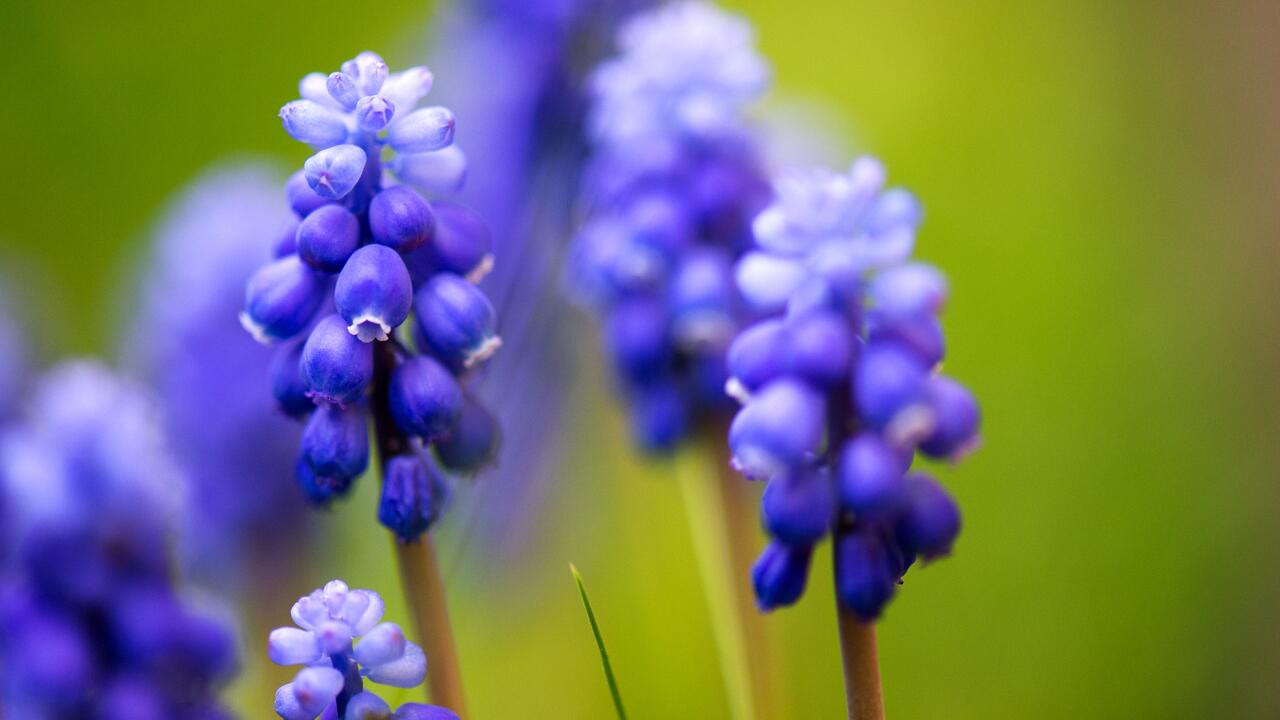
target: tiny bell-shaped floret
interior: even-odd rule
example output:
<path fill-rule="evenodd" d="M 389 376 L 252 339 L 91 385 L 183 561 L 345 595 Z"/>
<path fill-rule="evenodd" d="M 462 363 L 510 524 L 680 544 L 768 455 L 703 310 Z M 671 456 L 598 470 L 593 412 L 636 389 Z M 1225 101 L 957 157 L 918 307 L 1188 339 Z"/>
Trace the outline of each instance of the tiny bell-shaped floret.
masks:
<path fill-rule="evenodd" d="M 352 404 L 344 407 L 339 405 L 325 405 L 318 408 L 307 423 L 301 439 L 301 451 L 309 466 L 318 476 L 355 478 L 361 475 L 367 468 L 369 460 L 367 413 L 362 404 Z"/>
<path fill-rule="evenodd" d="M 772 536 L 789 545 L 806 545 L 815 543 L 825 535 L 836 515 L 836 495 L 834 485 L 824 472 L 805 470 L 787 471 L 770 481 L 763 494 L 763 514 L 766 527 Z"/>
<path fill-rule="evenodd" d="M 353 110 L 362 95 L 354 79 L 348 74 L 341 72 L 335 72 L 328 76 L 325 82 L 327 94 L 336 102 L 347 110 Z"/>
<path fill-rule="evenodd" d="M 931 418 L 931 430 L 920 444 L 921 451 L 930 457 L 941 458 L 953 458 L 962 455 L 974 445 L 980 420 L 980 410 L 971 393 L 958 382 L 943 376 L 934 376 L 926 384 L 924 394 Z"/>
<path fill-rule="evenodd" d="M 450 371 L 430 356 L 423 355 L 403 361 L 393 370 L 388 390 L 391 413 L 398 426 L 405 432 L 431 442 L 448 435 L 457 423 L 463 404 L 463 394 L 457 382 Z"/>
<path fill-rule="evenodd" d="M 369 220 L 370 230 L 374 241 L 401 253 L 410 252 L 426 244 L 433 236 L 436 226 L 435 216 L 430 205 L 414 189 L 404 186 L 395 186 L 382 191 L 374 197 L 369 207 Z"/>
<path fill-rule="evenodd" d="M 317 148 L 327 148 L 345 142 L 348 134 L 347 126 L 342 116 L 333 110 L 313 101 L 304 99 L 290 102 L 281 108 L 280 115 L 285 130 L 294 139 Z"/>
<path fill-rule="evenodd" d="M 365 691 L 353 695 L 348 702 L 346 712 L 341 720 L 387 720 L 392 717 L 391 709 L 387 702 L 370 692 Z"/>
<path fill-rule="evenodd" d="M 346 322 L 337 315 L 329 315 L 320 321 L 312 331 L 304 346 L 301 359 L 302 374 L 307 383 L 312 398 L 320 402 L 345 403 L 359 398 L 372 378 L 373 372 L 372 348 L 348 332 Z"/>
<path fill-rule="evenodd" d="M 457 473 L 474 473 L 490 463 L 496 456 L 500 440 L 500 431 L 497 420 L 485 407 L 470 396 L 464 396 L 463 407 L 452 432 L 434 444 L 437 456 L 444 468 Z"/>
<path fill-rule="evenodd" d="M 289 179 L 286 185 L 286 195 L 289 205 L 298 216 L 304 217 L 320 207 L 332 202 L 330 198 L 323 197 L 316 193 L 309 184 L 304 170 L 297 170 Z"/>
<path fill-rule="evenodd" d="M 338 273 L 360 244 L 360 226 L 358 218 L 349 210 L 339 205 L 327 205 L 317 209 L 308 215 L 299 224 L 296 237 L 298 255 L 309 265 L 317 270 L 329 273 Z"/>
<path fill-rule="evenodd" d="M 841 534 L 836 540 L 836 591 L 841 603 L 864 620 L 876 619 L 896 591 L 898 576 L 884 541 L 874 529 L 862 529 Z"/>
<path fill-rule="evenodd" d="M 473 284 L 452 273 L 440 273 L 432 278 L 416 295 L 415 304 L 422 333 L 431 350 L 451 365 L 469 368 L 487 359 L 502 345 L 495 331 L 495 311 L 486 296 Z"/>
<path fill-rule="evenodd" d="M 387 141 L 397 152 L 410 153 L 419 153 L 435 151 L 449 146 L 453 141 L 455 120 L 453 114 L 444 107 L 434 106 L 417 110 L 408 114 L 392 125 L 387 134 Z"/>
<path fill-rule="evenodd" d="M 389 167 L 402 182 L 418 187 L 434 195 L 450 195 L 459 191 L 465 182 L 467 165 L 466 156 L 458 146 L 452 145 L 440 150 L 426 153 L 398 154 L 392 158 Z"/>
<path fill-rule="evenodd" d="M 315 505 L 322 507 L 326 506 L 334 500 L 346 494 L 352 486 L 354 478 L 343 476 L 321 476 L 316 473 L 304 457 L 299 456 L 295 466 L 295 479 L 299 488 L 306 499 Z"/>
<path fill-rule="evenodd" d="M 824 440 L 826 400 L 805 383 L 784 377 L 767 385 L 736 415 L 730 427 L 729 440 L 734 456 L 734 465 L 750 479 L 769 479 L 786 470 L 799 467 L 817 454 Z"/>
<path fill-rule="evenodd" d="M 412 283 L 407 269 L 400 255 L 386 245 L 372 244 L 362 247 L 353 254 L 337 278 L 334 294 L 335 308 L 346 322 L 349 333 L 365 343 L 388 340 L 392 331 L 405 321 L 412 307 L 413 299 Z"/>
<path fill-rule="evenodd" d="M 813 546 L 807 545 L 794 547 L 775 541 L 769 544 L 752 568 L 752 579 L 758 606 L 763 612 L 794 604 L 802 595 L 806 585 Z"/>
<path fill-rule="evenodd" d="M 870 433 L 864 433 L 857 436 L 846 444 L 841 453 L 837 470 L 837 475 L 842 505 L 847 510 L 853 512 L 859 520 L 885 517 L 900 505 L 904 497 L 905 486 L 904 475 L 910 460 L 904 453 L 894 450 L 880 436 Z"/>
<path fill-rule="evenodd" d="M 356 121 L 361 129 L 368 132 L 378 132 L 389 125 L 395 113 L 395 106 L 387 99 L 378 95 L 371 95 L 360 98 L 355 109 Z"/>
<path fill-rule="evenodd" d="M 435 271 L 449 272 L 462 276 L 472 283 L 479 282 L 492 267 L 491 238 L 488 226 L 476 212 L 460 204 L 451 202 L 439 202 L 434 204 L 437 221 L 435 237 L 421 252 L 425 253 Z"/>
<path fill-rule="evenodd" d="M 357 145 L 343 144 L 323 150 L 308 158 L 304 163 L 304 175 L 308 184 L 318 196 L 329 199 L 340 199 L 346 196 L 356 185 L 363 173 L 367 159 L 365 151 Z"/>
<path fill-rule="evenodd" d="M 847 380 L 852 369 L 855 350 L 855 340 L 853 331 L 844 317 L 832 311 L 820 310 L 809 312 L 788 320 L 785 345 L 788 371 L 820 387 L 832 388 Z"/>
<path fill-rule="evenodd" d="M 784 321 L 778 317 L 761 321 L 743 330 L 729 346 L 726 361 L 732 387 L 727 389 L 733 396 L 745 403 L 751 393 L 783 373 L 786 355 L 786 334 Z"/>
<path fill-rule="evenodd" d="M 610 356 L 625 378 L 632 383 L 647 383 L 666 370 L 672 351 L 668 335 L 668 320 L 664 303 L 654 297 L 639 295 L 627 299 L 616 305 L 609 314 L 604 330 L 604 336 Z"/>
<path fill-rule="evenodd" d="M 371 95 L 379 92 L 389 75 L 388 67 L 381 57 L 372 51 L 362 51 L 354 59 L 344 62 L 341 67 L 341 71 L 353 79 L 362 95 Z"/>
<path fill-rule="evenodd" d="M 906 551 L 930 559 L 949 554 L 961 527 L 961 518 L 958 506 L 942 486 L 930 476 L 922 473 L 914 473 L 907 477 L 907 497 L 906 506 L 897 526 L 897 539 Z"/>
<path fill-rule="evenodd" d="M 439 482 L 433 475 L 438 474 L 438 469 L 429 465 L 426 459 L 417 455 L 411 454 L 394 457 L 386 464 L 384 481 L 378 511 L 378 520 L 401 540 L 406 542 L 415 540 L 428 530 L 439 514 L 440 510 L 436 489 Z"/>
<path fill-rule="evenodd" d="M 639 386 L 634 390 L 630 403 L 632 432 L 638 445 L 648 452 L 669 452 L 675 450 L 680 441 L 687 435 L 690 423 L 690 410 L 688 401 L 676 383 L 670 380 L 662 380 Z"/>
<path fill-rule="evenodd" d="M 860 416 L 873 427 L 880 428 L 888 424 L 898 412 L 916 400 L 919 395 L 927 374 L 927 369 L 917 355 L 899 343 L 889 342 L 870 343 L 861 355 L 855 374 L 854 397 Z"/>
<path fill-rule="evenodd" d="M 331 667 L 309 667 L 301 670 L 293 681 L 282 686 L 277 690 L 274 706 L 276 713 L 285 720 L 315 720 L 336 698 L 345 685 L 345 680 L 342 673 Z"/>
<path fill-rule="evenodd" d="M 260 342 L 285 339 L 295 336 L 308 325 L 324 298 L 328 284 L 296 256 L 289 256 L 272 262 L 255 272 L 247 284 L 245 309 L 240 316 L 241 324 Z"/>
<path fill-rule="evenodd" d="M 910 263 L 892 267 L 878 274 L 871 283 L 868 293 L 873 305 L 873 312 L 887 324 L 916 320 L 937 313 L 945 301 L 947 293 L 946 281 L 936 269 L 923 263 Z"/>
<path fill-rule="evenodd" d="M 314 403 L 309 395 L 309 388 L 301 373 L 301 359 L 304 342 L 296 341 L 276 349 L 271 361 L 269 372 L 272 393 L 279 407 L 285 414 L 296 418 L 305 416 L 314 409 Z"/>

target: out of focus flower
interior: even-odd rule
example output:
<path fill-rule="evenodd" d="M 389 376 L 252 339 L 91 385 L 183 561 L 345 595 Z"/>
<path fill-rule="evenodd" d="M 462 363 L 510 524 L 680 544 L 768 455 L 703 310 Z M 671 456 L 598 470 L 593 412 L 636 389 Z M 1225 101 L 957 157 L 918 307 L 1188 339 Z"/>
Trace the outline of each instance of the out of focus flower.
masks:
<path fill-rule="evenodd" d="M 619 32 L 620 55 L 602 64 L 594 73 L 590 133 L 594 144 L 586 189 L 587 218 L 578 235 L 570 269 L 572 288 L 601 316 L 606 345 L 630 405 L 634 432 L 640 445 L 651 450 L 671 450 L 701 418 L 725 416 L 731 409 L 723 395 L 725 348 L 746 315 L 732 278 L 734 260 L 750 247 L 750 220 L 769 197 L 755 139 L 744 117 L 745 107 L 765 89 L 769 73 L 753 47 L 751 30 L 744 20 L 701 3 L 686 2 L 656 9 L 633 18 Z"/>
<path fill-rule="evenodd" d="M 335 580 L 297 600 L 290 613 L 297 627 L 281 627 L 271 632 L 268 643 L 268 655 L 273 662 L 283 665 L 306 665 L 291 682 L 280 687 L 275 696 L 275 712 L 286 720 L 313 720 L 319 716 L 357 720 L 373 720 L 377 718 L 455 720 L 457 716 L 444 708 L 408 703 L 392 713 L 386 702 L 364 689 L 364 680 L 399 688 L 412 688 L 424 682 L 427 661 L 421 647 L 407 640 L 399 625 L 381 621 L 385 606 L 380 594 L 372 590 L 350 589 L 345 582 Z"/>
<path fill-rule="evenodd" d="M 753 577 L 759 604 L 764 610 L 796 602 L 803 593 L 812 547 L 830 532 L 835 534 L 837 592 L 844 606 L 865 618 L 877 617 L 916 558 L 932 559 L 949 553 L 960 526 L 958 507 L 937 481 L 924 472 L 909 472 L 914 454 L 955 461 L 976 445 L 979 420 L 977 404 L 965 388 L 936 372 L 945 350 L 938 317 L 947 296 L 946 282 L 934 268 L 909 261 L 921 212 L 915 198 L 902 189 L 884 189 L 885 172 L 877 160 L 861 157 L 845 175 L 816 171 L 785 177 L 778 183 L 776 200 L 753 221 L 757 249 L 738 260 L 735 278 L 745 300 L 766 318 L 742 331 L 728 349 L 728 391 L 744 403 L 728 433 L 736 467 L 751 479 L 767 480 L 762 513 L 773 543 L 756 564 Z"/>
<path fill-rule="evenodd" d="M 5 559 L 0 581 L 0 667 L 6 668 L 0 686 L 7 715 L 17 718 L 75 717 L 108 718 L 229 717 L 216 702 L 216 691 L 235 671 L 235 653 L 230 633 L 215 620 L 195 610 L 180 598 L 169 571 L 167 540 L 181 500 L 176 494 L 183 481 L 175 463 L 168 457 L 158 415 L 141 388 L 90 362 L 71 362 L 53 369 L 37 385 L 21 421 L 0 436 L 0 484 L 6 545 L 16 551 Z"/>
<path fill-rule="evenodd" d="M 235 318 L 244 301 L 244 284 L 255 269 L 270 258 L 271 245 L 281 233 L 292 234 L 297 223 L 280 194 L 275 174 L 262 165 L 240 164 L 215 169 L 198 178 L 171 204 L 153 233 L 151 257 L 142 276 L 139 307 L 124 355 L 155 388 L 174 454 L 190 481 L 190 517 L 182 540 L 201 573 L 223 585 L 236 581 L 239 560 L 251 553 L 257 562 L 275 566 L 262 552 L 297 546 L 283 541 L 299 536 L 305 514 L 293 502 L 293 465 L 299 432 L 264 391 L 272 353 L 245 335 Z"/>
<path fill-rule="evenodd" d="M 24 335 L 9 309 L 7 299 L 0 296 L 0 424 L 12 415 L 18 401 L 23 378 L 26 370 L 27 352 Z"/>
<path fill-rule="evenodd" d="M 281 343 L 270 381 L 281 409 L 306 422 L 296 476 L 305 496 L 320 505 L 346 493 L 371 458 L 366 427 L 372 414 L 377 416 L 385 478 L 392 463 L 425 462 L 431 444 L 451 439 L 467 400 L 464 376 L 488 359 L 501 344 L 496 333 L 496 313 L 485 295 L 474 284 L 492 264 L 484 228 L 465 208 L 442 202 L 430 203 L 410 184 L 432 195 L 456 191 L 466 167 L 453 143 L 454 115 L 443 107 L 414 108 L 432 87 L 433 75 L 423 66 L 392 74 L 379 56 L 365 51 L 331 75 L 309 74 L 299 86 L 303 99 L 289 103 L 280 112 L 287 133 L 319 150 L 290 181 L 286 191 L 298 221 L 293 237 L 277 244 L 276 258 L 249 279 L 241 322 L 257 340 Z M 384 483 L 381 518 L 405 541 L 418 537 L 439 513 L 440 497 L 424 503 L 424 489 L 410 482 Z M 485 463 L 495 448 L 468 457 L 477 465 Z M 422 474 L 402 473 L 396 476 L 406 480 Z M 411 332 L 400 331 L 412 315 Z"/>

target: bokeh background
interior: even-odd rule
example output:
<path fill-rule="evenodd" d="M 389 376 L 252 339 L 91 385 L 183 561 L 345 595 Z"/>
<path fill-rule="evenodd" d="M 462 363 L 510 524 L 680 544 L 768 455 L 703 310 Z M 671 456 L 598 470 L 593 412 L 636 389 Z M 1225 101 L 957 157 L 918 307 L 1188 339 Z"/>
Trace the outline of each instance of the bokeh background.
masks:
<path fill-rule="evenodd" d="M 1280 314 L 1280 4 L 1259 0 L 1230 3 L 976 0 L 969 2 L 726 2 L 755 21 L 762 49 L 776 69 L 775 123 L 796 98 L 821 114 L 847 147 L 876 153 L 927 205 L 918 251 L 951 277 L 948 371 L 973 389 L 985 408 L 984 449 L 944 478 L 961 502 L 967 523 L 953 559 L 911 574 L 880 627 L 886 705 L 897 718 L 1274 717 L 1280 714 L 1280 488 Z M 0 253 L 43 357 L 118 352 L 127 279 L 158 209 L 177 188 L 212 162 L 245 153 L 295 167 L 306 151 L 283 134 L 274 115 L 306 71 L 331 67 L 365 47 L 380 49 L 395 68 L 424 58 L 437 8 L 416 0 L 168 3 L 21 1 L 0 4 Z M 569 352 L 576 378 L 558 421 L 566 439 L 537 521 L 514 553 L 476 539 L 484 509 L 451 515 L 438 533 L 473 714 L 479 720 L 530 717 L 608 718 L 609 699 L 567 564 L 577 562 L 588 584 L 634 718 L 718 718 L 727 715 L 682 505 L 667 466 L 634 457 L 588 338 Z M 819 556 L 810 592 L 798 607 L 771 616 L 794 718 L 839 718 L 843 703 L 829 579 Z M 373 522 L 373 482 L 363 482 L 357 496 L 322 521 L 332 531 L 286 595 L 297 595 L 336 575 L 383 591 L 402 614 L 386 536 Z M 263 636 L 247 639 L 247 671 L 232 693 L 245 717 L 268 716 L 272 675 L 262 667 Z M 284 625 L 287 606 L 254 609 Z M 548 422 L 533 408 L 504 422 Z"/>

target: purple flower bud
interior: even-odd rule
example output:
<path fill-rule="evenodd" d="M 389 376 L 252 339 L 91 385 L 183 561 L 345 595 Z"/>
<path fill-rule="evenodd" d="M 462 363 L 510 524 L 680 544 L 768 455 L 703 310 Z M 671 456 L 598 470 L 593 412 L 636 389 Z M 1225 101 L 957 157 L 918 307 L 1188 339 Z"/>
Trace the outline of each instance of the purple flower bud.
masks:
<path fill-rule="evenodd" d="M 408 644 L 404 633 L 400 627 L 394 623 L 385 622 L 376 626 L 364 635 L 354 649 L 354 657 L 359 664 L 366 667 L 382 665 L 399 659 L 404 656 Z"/>
<path fill-rule="evenodd" d="M 905 487 L 904 475 L 910 463 L 910 456 L 894 450 L 878 436 L 870 433 L 862 433 L 847 443 L 841 453 L 837 472 L 842 503 L 845 509 L 853 512 L 860 519 L 878 519 L 886 516 L 897 508 L 904 498 Z"/>
<path fill-rule="evenodd" d="M 310 389 L 311 397 L 317 401 L 333 403 L 346 403 L 359 398 L 372 378 L 373 372 L 372 348 L 349 333 L 346 324 L 339 315 L 329 315 L 319 322 L 312 331 L 304 346 L 301 358 L 302 375 Z"/>
<path fill-rule="evenodd" d="M 827 532 L 836 516 L 836 499 L 833 484 L 824 472 L 806 470 L 796 470 L 779 475 L 770 481 L 763 494 L 763 515 L 766 527 L 770 534 L 782 542 L 791 546 L 810 545 L 821 539 Z"/>
<path fill-rule="evenodd" d="M 438 202 L 433 205 L 437 220 L 434 239 L 428 244 L 414 253 L 414 263 L 421 268 L 419 273 L 430 267 L 428 274 L 438 272 L 449 272 L 462 276 L 472 283 L 479 282 L 492 266 L 491 244 L 492 240 L 488 226 L 476 212 L 460 204 L 449 202 Z"/>
<path fill-rule="evenodd" d="M 636 296 L 623 301 L 614 307 L 607 320 L 605 328 L 605 336 L 609 352 L 615 364 L 627 380 L 634 383 L 644 383 L 666 371 L 672 351 L 667 332 L 668 326 L 665 306 L 659 299 L 646 296 Z"/>
<path fill-rule="evenodd" d="M 946 299 L 947 291 L 946 280 L 934 267 L 920 263 L 910 263 L 889 268 L 876 276 L 869 288 L 869 296 L 874 305 L 873 310 L 882 324 L 889 325 L 921 319 L 939 312 Z"/>
<path fill-rule="evenodd" d="M 326 506 L 335 499 L 344 495 L 349 491 L 353 484 L 354 478 L 342 476 L 321 476 L 316 474 L 305 458 L 299 457 L 295 466 L 295 478 L 299 488 L 306 499 L 315 505 L 322 507 Z"/>
<path fill-rule="evenodd" d="M 500 432 L 498 421 L 483 405 L 465 394 L 462 410 L 453 430 L 447 437 L 437 440 L 434 445 L 438 457 L 444 468 L 457 473 L 475 473 L 493 461 L 496 456 L 500 440 Z"/>
<path fill-rule="evenodd" d="M 326 90 L 329 96 L 348 111 L 354 109 L 362 96 L 353 77 L 343 72 L 334 72 L 326 80 Z"/>
<path fill-rule="evenodd" d="M 789 469 L 797 468 L 812 459 L 820 450 L 824 439 L 826 402 L 824 398 L 803 382 L 785 378 L 767 384 L 736 415 L 730 427 L 729 442 L 733 451 L 735 467 L 750 479 L 769 479 Z"/>
<path fill-rule="evenodd" d="M 950 554 L 954 542 L 961 528 L 961 519 L 959 509 L 955 502 L 942 486 L 930 476 L 922 473 L 914 473 L 906 477 L 907 496 L 906 508 L 899 520 L 896 534 L 898 541 L 906 551 L 931 559 Z"/>
<path fill-rule="evenodd" d="M 832 388 L 848 380 L 853 367 L 855 348 L 854 332 L 844 317 L 832 311 L 816 311 L 788 320 L 785 345 L 788 372 L 799 376 L 820 387 Z"/>
<path fill-rule="evenodd" d="M 330 199 L 341 199 L 351 192 L 363 173 L 367 158 L 365 151 L 358 146 L 346 144 L 328 148 L 317 153 L 306 160 L 304 164 L 304 172 L 307 183 L 319 196 Z"/>
<path fill-rule="evenodd" d="M 432 239 L 436 229 L 436 219 L 431 207 L 419 194 L 409 187 L 397 186 L 382 191 L 373 198 L 369 207 L 369 220 L 370 230 L 374 241 L 401 253 L 407 253 L 419 248 Z"/>
<path fill-rule="evenodd" d="M 308 667 L 300 671 L 293 682 L 281 687 L 276 696 L 275 711 L 286 720 L 312 720 L 334 701 L 346 682 L 341 672 L 331 667 Z"/>
<path fill-rule="evenodd" d="M 736 281 L 744 299 L 752 308 L 761 313 L 781 312 L 790 297 L 809 276 L 802 261 L 794 258 L 778 256 L 763 252 L 756 251 L 745 254 L 739 261 L 735 271 Z"/>
<path fill-rule="evenodd" d="M 439 472 L 434 466 L 428 466 L 428 461 L 416 455 L 405 455 L 392 458 L 386 465 L 378 516 L 379 521 L 403 541 L 414 541 L 427 531 L 439 515 L 440 505 L 436 490 L 439 481 L 433 476 Z"/>
<path fill-rule="evenodd" d="M 923 220 L 923 210 L 917 198 L 909 191 L 899 188 L 893 188 L 883 192 L 870 209 L 866 221 L 866 229 L 877 234 L 903 227 L 916 228 Z"/>
<path fill-rule="evenodd" d="M 391 411 L 394 419 L 403 431 L 431 442 L 448 435 L 457 423 L 463 406 L 463 395 L 458 383 L 448 369 L 431 357 L 424 355 L 403 361 L 393 370 L 388 391 Z"/>
<path fill-rule="evenodd" d="M 333 200 L 318 195 L 309 184 L 304 170 L 299 170 L 289 177 L 286 187 L 286 195 L 290 206 L 298 216 L 304 217 L 323 205 L 329 204 Z"/>
<path fill-rule="evenodd" d="M 627 203 L 625 211 L 625 223 L 632 239 L 639 244 L 655 249 L 668 257 L 675 257 L 689 243 L 692 223 L 686 208 L 687 203 L 673 193 L 652 191 L 633 198 Z"/>
<path fill-rule="evenodd" d="M 297 100 L 284 105 L 279 113 L 285 130 L 294 139 L 317 148 L 328 148 L 345 142 L 348 132 L 344 119 L 336 112 L 318 103 L 308 100 Z"/>
<path fill-rule="evenodd" d="M 733 282 L 730 257 L 718 248 L 701 248 L 685 253 L 671 280 L 668 301 L 672 311 L 672 335 L 682 348 L 698 348 L 723 349 L 732 338 L 737 326 L 736 309 L 736 292 Z"/>
<path fill-rule="evenodd" d="M 453 114 L 445 107 L 433 106 L 412 112 L 395 122 L 388 131 L 387 141 L 397 152 L 410 153 L 420 153 L 440 150 L 450 145 L 453 141 L 455 120 Z"/>
<path fill-rule="evenodd" d="M 975 444 L 980 418 L 980 412 L 976 401 L 967 389 L 952 379 L 936 375 L 926 383 L 924 394 L 932 419 L 932 429 L 920 444 L 921 451 L 930 457 L 941 458 L 954 458 L 963 454 Z"/>
<path fill-rule="evenodd" d="M 429 93 L 433 85 L 434 77 L 430 70 L 424 66 L 416 66 L 388 76 L 379 90 L 380 94 L 389 99 L 396 107 L 407 110 L 416 106 L 419 101 Z"/>
<path fill-rule="evenodd" d="M 361 405 L 353 404 L 345 407 L 338 405 L 325 405 L 318 408 L 308 421 L 301 440 L 301 454 L 317 476 L 356 478 L 366 470 L 369 461 L 368 420 L 366 409 Z"/>
<path fill-rule="evenodd" d="M 272 262 L 255 272 L 247 284 L 245 309 L 240 316 L 241 323 L 250 334 L 260 342 L 287 339 L 296 335 L 308 325 L 324 298 L 328 284 L 296 256 L 290 256 Z"/>
<path fill-rule="evenodd" d="M 864 349 L 855 373 L 854 399 L 861 417 L 874 428 L 884 428 L 898 412 L 917 399 L 927 374 L 927 370 L 919 357 L 898 343 L 871 343 Z"/>
<path fill-rule="evenodd" d="M 387 65 L 379 55 L 370 51 L 363 51 L 353 59 L 343 63 L 342 70 L 354 79 L 362 95 L 371 95 L 378 92 L 387 78 L 389 73 Z"/>
<path fill-rule="evenodd" d="M 310 664 L 320 659 L 321 649 L 315 634 L 307 630 L 293 627 L 283 627 L 273 630 L 270 634 L 268 640 L 268 657 L 274 664 L 283 665 Z"/>
<path fill-rule="evenodd" d="M 686 399 L 678 386 L 672 381 L 660 381 L 637 388 L 631 400 L 631 422 L 632 432 L 638 445 L 645 451 L 657 453 L 674 451 L 677 445 L 688 433 L 690 421 L 690 411 Z"/>
<path fill-rule="evenodd" d="M 291 417 L 298 418 L 304 417 L 314 409 L 314 403 L 308 394 L 309 388 L 302 376 L 300 366 L 303 347 L 303 341 L 295 341 L 276 350 L 272 357 L 269 372 L 272 393 L 280 410 Z"/>
<path fill-rule="evenodd" d="M 776 541 L 769 544 L 752 568 L 752 580 L 759 608 L 765 612 L 793 604 L 802 596 L 806 585 L 812 551 L 812 546 L 792 547 Z"/>
<path fill-rule="evenodd" d="M 327 205 L 312 212 L 299 224 L 296 239 L 299 256 L 314 269 L 328 273 L 336 273 L 342 270 L 351 254 L 360 246 L 360 224 L 356 216 L 349 210 L 339 205 Z"/>
<path fill-rule="evenodd" d="M 486 296 L 474 285 L 452 273 L 440 273 L 433 277 L 416 295 L 415 306 L 421 331 L 432 351 L 451 365 L 469 368 L 487 359 L 502 345 L 495 332 L 495 311 Z"/>
<path fill-rule="evenodd" d="M 385 701 L 370 692 L 360 692 L 349 699 L 345 715 L 341 720 L 385 720 L 391 717 L 391 708 Z"/>
<path fill-rule="evenodd" d="M 393 330 L 405 321 L 412 307 L 413 293 L 410 276 L 400 255 L 387 246 L 374 244 L 362 247 L 353 254 L 338 277 L 334 292 L 335 308 L 348 324 L 347 330 L 364 343 L 387 340 Z"/>
<path fill-rule="evenodd" d="M 734 395 L 745 402 L 746 393 L 755 391 L 766 383 L 778 377 L 784 371 L 787 352 L 785 325 L 783 321 L 775 318 L 759 322 L 742 331 L 729 346 L 727 357 L 728 373 L 740 388 L 734 391 Z"/>
<path fill-rule="evenodd" d="M 314 72 L 306 75 L 300 80 L 298 90 L 301 98 L 312 101 L 327 107 L 337 110 L 343 109 L 341 104 L 336 101 L 328 91 L 328 80 L 325 74 Z"/>
<path fill-rule="evenodd" d="M 841 603 L 864 620 L 876 619 L 896 591 L 898 577 L 884 542 L 873 529 L 844 533 L 836 539 L 836 591 Z"/>
<path fill-rule="evenodd" d="M 943 359 L 945 352 L 945 340 L 939 319 L 934 316 L 928 316 L 910 321 L 887 325 L 879 321 L 878 317 L 873 314 L 869 319 L 869 337 L 871 343 L 894 342 L 902 344 L 916 354 L 927 367 L 934 367 Z"/>
<path fill-rule="evenodd" d="M 437 151 L 424 153 L 398 153 L 392 160 L 391 169 L 401 181 L 420 188 L 434 195 L 452 195 L 461 189 L 466 180 L 467 160 L 462 150 L 454 144 Z"/>
<path fill-rule="evenodd" d="M 395 113 L 395 106 L 387 99 L 377 94 L 360 98 L 355 110 L 355 116 L 358 124 L 361 129 L 368 132 L 379 132 L 390 124 Z"/>
<path fill-rule="evenodd" d="M 365 673 L 369 680 L 376 683 L 401 688 L 412 688 L 422 683 L 425 677 L 426 669 L 426 659 L 422 649 L 413 643 L 406 643 L 404 655 L 393 661 L 365 669 Z"/>

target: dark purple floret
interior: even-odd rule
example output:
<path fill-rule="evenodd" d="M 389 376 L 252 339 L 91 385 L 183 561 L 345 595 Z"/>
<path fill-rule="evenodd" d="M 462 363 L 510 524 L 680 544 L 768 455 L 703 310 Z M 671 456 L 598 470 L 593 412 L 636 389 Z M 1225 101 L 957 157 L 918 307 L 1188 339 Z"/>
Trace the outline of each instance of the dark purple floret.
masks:
<path fill-rule="evenodd" d="M 384 482 L 378 512 L 378 520 L 403 541 L 414 541 L 427 531 L 439 515 L 442 498 L 439 490 L 443 482 L 435 465 L 421 456 L 411 454 L 392 458 L 387 464 L 384 473 Z"/>
<path fill-rule="evenodd" d="M 401 253 L 406 253 L 416 250 L 432 240 L 436 227 L 436 218 L 430 205 L 414 190 L 405 186 L 397 186 L 386 189 L 374 196 L 369 208 L 370 230 L 374 241 Z"/>
<path fill-rule="evenodd" d="M 315 270 L 330 274 L 340 272 L 360 245 L 360 226 L 358 218 L 349 210 L 339 205 L 327 205 L 317 209 L 305 217 L 298 226 L 296 237 L 297 252 L 300 258 Z"/>
<path fill-rule="evenodd" d="M 392 415 L 402 432 L 423 438 L 426 442 L 433 442 L 449 435 L 457 423 L 463 408 L 463 394 L 456 380 L 447 368 L 429 356 L 420 356 L 402 362 L 393 372 L 388 390 Z"/>

